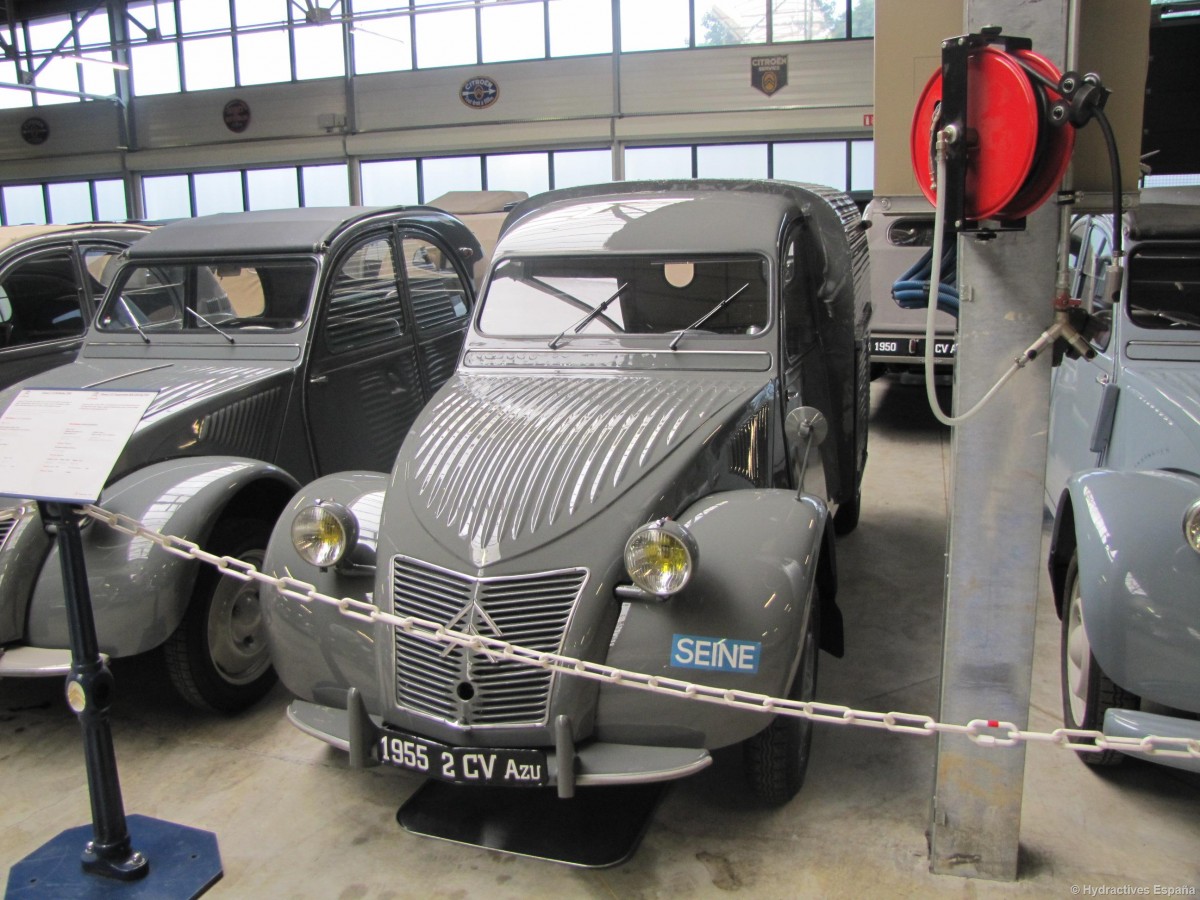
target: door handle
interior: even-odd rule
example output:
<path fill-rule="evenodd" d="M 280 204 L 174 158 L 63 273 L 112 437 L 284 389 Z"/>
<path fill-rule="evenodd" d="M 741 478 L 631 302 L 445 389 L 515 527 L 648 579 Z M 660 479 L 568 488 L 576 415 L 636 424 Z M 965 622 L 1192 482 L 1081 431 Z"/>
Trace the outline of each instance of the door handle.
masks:
<path fill-rule="evenodd" d="M 309 381 L 310 385 L 325 384 L 329 380 L 327 375 L 318 375 L 310 378 Z"/>

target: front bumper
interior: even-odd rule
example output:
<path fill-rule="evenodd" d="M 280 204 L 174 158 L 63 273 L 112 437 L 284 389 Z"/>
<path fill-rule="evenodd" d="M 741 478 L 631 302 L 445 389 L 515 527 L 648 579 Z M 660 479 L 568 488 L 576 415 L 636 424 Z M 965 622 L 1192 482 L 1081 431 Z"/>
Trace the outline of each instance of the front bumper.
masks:
<path fill-rule="evenodd" d="M 1142 738 L 1153 735 L 1165 737 L 1200 740 L 1200 721 L 1146 712 L 1115 709 L 1108 709 L 1105 714 L 1102 731 L 1106 736 Z M 1160 764 L 1189 771 L 1200 771 L 1200 759 L 1151 755 L 1132 750 L 1122 750 L 1121 752 Z"/>
<path fill-rule="evenodd" d="M 569 728 L 556 728 L 557 741 L 555 748 L 546 750 L 548 784 L 556 786 L 560 797 L 572 797 L 576 786 L 605 786 L 666 781 L 690 776 L 712 764 L 711 754 L 705 749 L 648 746 L 593 742 L 577 746 L 569 736 Z M 352 689 L 348 698 L 348 708 L 344 710 L 300 700 L 293 701 L 288 708 L 288 719 L 300 730 L 350 754 L 351 765 L 359 767 L 379 764 L 372 758 L 371 750 L 382 733 L 382 720 L 368 714 L 357 691 Z"/>

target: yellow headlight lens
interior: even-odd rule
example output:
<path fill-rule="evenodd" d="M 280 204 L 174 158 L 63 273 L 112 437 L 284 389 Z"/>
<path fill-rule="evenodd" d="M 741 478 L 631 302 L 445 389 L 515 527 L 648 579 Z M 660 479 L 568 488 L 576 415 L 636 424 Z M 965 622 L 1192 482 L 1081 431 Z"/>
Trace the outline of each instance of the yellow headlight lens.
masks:
<path fill-rule="evenodd" d="M 637 586 L 650 593 L 663 597 L 672 595 L 683 589 L 690 579 L 698 561 L 698 547 L 692 535 L 678 523 L 668 520 L 660 520 L 643 526 L 636 530 L 627 542 L 624 553 L 625 566 L 630 577 Z"/>
<path fill-rule="evenodd" d="M 357 522 L 352 513 L 341 504 L 320 501 L 302 509 L 294 518 L 291 528 L 291 538 L 296 551 L 304 560 L 317 567 L 326 568 L 339 563 L 357 540 L 358 533 Z"/>
<path fill-rule="evenodd" d="M 1183 520 L 1183 530 L 1185 539 L 1194 552 L 1200 553 L 1200 500 L 1196 500 L 1188 509 Z"/>

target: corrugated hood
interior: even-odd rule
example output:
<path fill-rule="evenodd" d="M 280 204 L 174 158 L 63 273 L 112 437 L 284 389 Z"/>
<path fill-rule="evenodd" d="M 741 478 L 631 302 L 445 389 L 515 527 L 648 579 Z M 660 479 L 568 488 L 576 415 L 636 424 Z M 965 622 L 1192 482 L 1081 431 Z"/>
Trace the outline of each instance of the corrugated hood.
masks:
<path fill-rule="evenodd" d="M 679 379 L 630 375 L 563 378 L 557 375 L 459 375 L 452 379 L 425 410 L 399 452 L 385 514 L 392 528 L 406 529 L 410 517 L 458 560 L 480 567 L 549 543 L 592 517 L 635 487 L 657 496 L 677 474 L 673 470 L 650 479 L 651 474 L 698 430 L 709 435 L 727 416 L 763 389 L 765 377 L 692 375 Z M 691 454 L 676 455 L 678 468 L 692 464 Z"/>

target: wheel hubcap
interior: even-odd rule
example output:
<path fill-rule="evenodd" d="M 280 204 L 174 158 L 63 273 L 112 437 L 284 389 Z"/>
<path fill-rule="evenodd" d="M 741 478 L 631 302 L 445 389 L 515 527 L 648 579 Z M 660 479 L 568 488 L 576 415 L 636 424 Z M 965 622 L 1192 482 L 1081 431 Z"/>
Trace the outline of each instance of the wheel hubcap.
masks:
<path fill-rule="evenodd" d="M 270 663 L 256 582 L 242 582 L 223 575 L 213 595 L 208 624 L 208 645 L 214 666 L 224 679 L 231 684 L 248 684 L 263 674 L 269 667 Z M 259 567 L 265 554 L 260 550 L 241 554 L 240 558 Z"/>
<path fill-rule="evenodd" d="M 1077 580 L 1073 585 L 1069 601 L 1065 654 L 1065 671 L 1069 705 L 1074 725 L 1080 726 L 1084 724 L 1087 711 L 1087 697 L 1089 684 L 1090 648 L 1083 625 L 1081 597 Z"/>

